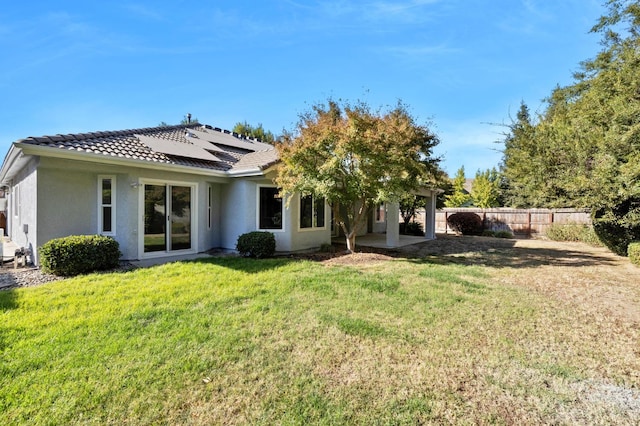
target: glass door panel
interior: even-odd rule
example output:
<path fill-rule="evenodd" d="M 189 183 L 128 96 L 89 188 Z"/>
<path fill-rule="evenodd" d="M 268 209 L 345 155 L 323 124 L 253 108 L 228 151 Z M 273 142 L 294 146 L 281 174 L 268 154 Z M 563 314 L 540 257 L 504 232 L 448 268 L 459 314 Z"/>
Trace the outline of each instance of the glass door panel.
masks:
<path fill-rule="evenodd" d="M 167 241 L 166 240 L 166 225 L 167 221 L 166 214 L 166 185 L 155 185 L 145 184 L 144 189 L 144 253 L 166 250 Z"/>
<path fill-rule="evenodd" d="M 170 228 L 170 245 L 169 250 L 184 250 L 191 249 L 191 187 L 185 186 L 171 186 L 171 205 Z"/>

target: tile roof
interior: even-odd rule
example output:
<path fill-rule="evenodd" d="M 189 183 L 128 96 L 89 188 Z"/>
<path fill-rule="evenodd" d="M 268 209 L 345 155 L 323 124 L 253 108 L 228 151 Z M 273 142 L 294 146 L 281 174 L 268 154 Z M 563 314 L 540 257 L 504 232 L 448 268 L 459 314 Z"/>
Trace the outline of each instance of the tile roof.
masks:
<path fill-rule="evenodd" d="M 231 171 L 243 171 L 257 168 L 263 170 L 276 163 L 279 159 L 277 151 L 274 149 L 269 149 L 271 150 L 258 151 L 246 154 L 232 167 Z"/>
<path fill-rule="evenodd" d="M 51 147 L 81 153 L 95 154 L 124 159 L 130 159 L 208 169 L 219 171 L 244 170 L 255 168 L 264 169 L 277 161 L 277 152 L 273 146 L 263 143 L 256 139 L 197 123 L 192 124 L 100 132 L 69 134 L 37 137 L 29 137 L 16 142 L 21 144 Z"/>

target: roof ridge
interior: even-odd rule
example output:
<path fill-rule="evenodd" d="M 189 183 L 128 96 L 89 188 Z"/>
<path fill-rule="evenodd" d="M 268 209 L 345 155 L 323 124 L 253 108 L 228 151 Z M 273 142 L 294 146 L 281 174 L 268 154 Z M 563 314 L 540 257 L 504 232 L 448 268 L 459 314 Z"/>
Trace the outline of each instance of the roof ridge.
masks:
<path fill-rule="evenodd" d="M 202 127 L 203 125 L 199 123 L 191 123 L 187 124 L 181 124 L 165 126 L 145 127 L 140 128 L 102 131 L 84 132 L 62 134 L 35 136 L 30 136 L 19 140 L 18 142 L 31 140 L 40 141 L 47 139 L 53 142 L 58 142 L 78 140 L 83 140 L 88 138 L 97 137 L 122 136 L 133 136 L 136 134 L 145 134 L 158 131 L 178 130 L 186 128 L 191 128 Z"/>

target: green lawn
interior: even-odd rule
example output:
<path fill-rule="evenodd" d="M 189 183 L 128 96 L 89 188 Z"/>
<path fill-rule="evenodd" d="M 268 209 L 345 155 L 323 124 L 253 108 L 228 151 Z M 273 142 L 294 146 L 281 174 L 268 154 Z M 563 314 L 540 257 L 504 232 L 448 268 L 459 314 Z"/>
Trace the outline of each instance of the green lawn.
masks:
<path fill-rule="evenodd" d="M 429 263 L 417 260 L 397 260 L 357 266 L 327 266 L 321 263 L 283 259 L 255 260 L 228 258 L 176 263 L 122 273 L 89 275 L 35 287 L 0 292 L 0 424 L 315 424 L 526 423 L 631 421 L 636 413 L 604 401 L 580 399 L 581 389 L 599 385 L 638 390 L 638 328 L 621 333 L 611 332 L 612 323 L 580 314 L 566 304 L 521 287 L 498 284 L 490 267 Z"/>

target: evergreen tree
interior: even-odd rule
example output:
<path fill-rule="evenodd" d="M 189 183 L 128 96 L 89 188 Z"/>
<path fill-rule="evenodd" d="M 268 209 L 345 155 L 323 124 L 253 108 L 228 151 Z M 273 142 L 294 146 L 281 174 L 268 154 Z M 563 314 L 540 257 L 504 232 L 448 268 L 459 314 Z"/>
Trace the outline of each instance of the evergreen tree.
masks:
<path fill-rule="evenodd" d="M 464 187 L 466 180 L 464 166 L 461 166 L 458 170 L 455 176 L 451 181 L 452 189 L 451 195 L 445 197 L 445 207 L 462 207 L 467 206 L 471 203 L 472 199 L 470 195 Z"/>
<path fill-rule="evenodd" d="M 510 201 L 515 205 L 554 207 L 586 207 L 592 209 L 596 231 L 600 232 L 601 239 L 616 253 L 626 254 L 626 247 L 631 240 L 640 238 L 640 1 L 608 0 L 608 14 L 601 18 L 591 31 L 601 33 L 604 48 L 594 59 L 583 62 L 580 71 L 574 74 L 575 82 L 567 87 L 557 87 L 547 100 L 547 108 L 534 125 L 523 113 L 510 127 L 510 131 L 505 139 L 504 172 L 509 184 Z"/>
<path fill-rule="evenodd" d="M 500 183 L 501 177 L 498 171 L 494 167 L 491 170 L 477 171 L 471 189 L 471 197 L 473 201 L 473 205 L 482 208 L 490 208 L 500 206 Z"/>
<path fill-rule="evenodd" d="M 275 142 L 276 138 L 271 131 L 266 131 L 261 123 L 256 126 L 254 126 L 245 121 L 236 123 L 232 131 L 243 135 L 251 137 L 256 138 L 265 143 L 272 144 Z"/>

